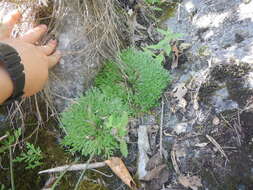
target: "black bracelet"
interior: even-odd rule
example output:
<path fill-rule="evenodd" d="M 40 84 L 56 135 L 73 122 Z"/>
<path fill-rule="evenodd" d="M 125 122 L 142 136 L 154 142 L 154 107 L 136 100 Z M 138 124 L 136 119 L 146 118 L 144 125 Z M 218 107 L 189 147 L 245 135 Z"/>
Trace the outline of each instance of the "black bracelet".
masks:
<path fill-rule="evenodd" d="M 24 67 L 22 63 L 21 65 L 21 59 L 18 53 L 14 48 L 7 44 L 1 43 L 0 44 L 0 61 L 3 65 L 3 67 L 8 73 L 13 83 L 13 92 L 11 96 L 4 102 L 5 105 L 8 104 L 12 103 L 13 101 L 20 100 L 24 92 L 23 92 L 25 84 L 25 78 Z"/>

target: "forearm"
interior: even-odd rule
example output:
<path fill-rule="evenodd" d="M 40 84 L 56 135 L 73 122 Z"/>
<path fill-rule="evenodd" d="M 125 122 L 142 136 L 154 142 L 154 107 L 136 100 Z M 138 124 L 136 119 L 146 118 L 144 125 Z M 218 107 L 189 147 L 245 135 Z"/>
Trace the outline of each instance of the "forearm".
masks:
<path fill-rule="evenodd" d="M 8 74 L 0 64 L 0 104 L 1 104 L 12 95 L 13 89 L 13 84 Z"/>

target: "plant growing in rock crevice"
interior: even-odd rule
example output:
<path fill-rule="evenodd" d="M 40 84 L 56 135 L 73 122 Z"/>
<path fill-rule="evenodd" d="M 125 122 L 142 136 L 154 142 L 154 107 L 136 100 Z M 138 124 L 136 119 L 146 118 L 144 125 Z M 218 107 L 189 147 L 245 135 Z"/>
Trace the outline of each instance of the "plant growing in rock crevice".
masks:
<path fill-rule="evenodd" d="M 125 146 L 124 136 L 125 136 L 127 132 L 125 128 L 128 122 L 127 107 L 123 105 L 119 98 L 108 97 L 98 89 L 94 88 L 87 92 L 85 96 L 80 97 L 77 101 L 78 103 L 71 105 L 62 115 L 62 126 L 66 131 L 67 134 L 64 139 L 62 143 L 66 146 L 70 147 L 70 152 L 79 152 L 85 156 L 94 154 L 97 155 L 104 155 L 104 157 L 108 157 L 112 156 L 114 150 Z M 127 155 L 127 152 L 123 151 L 122 152 L 123 155 Z"/>
<path fill-rule="evenodd" d="M 95 85 L 103 91 L 106 95 L 113 97 L 117 97 L 121 98 L 124 103 L 128 105 L 132 113 L 135 115 L 142 112 L 146 112 L 157 104 L 162 92 L 168 84 L 170 80 L 169 74 L 156 59 L 144 52 L 133 49 L 127 49 L 120 54 L 120 58 L 122 62 L 119 66 L 116 62 L 111 62 L 105 65 L 104 69 L 97 76 L 95 81 Z"/>
<path fill-rule="evenodd" d="M 165 56 L 171 56 L 172 48 L 170 44 L 172 40 L 178 39 L 178 38 L 182 37 L 182 34 L 178 33 L 173 33 L 170 29 L 164 30 L 158 28 L 157 31 L 165 37 L 156 44 L 150 45 L 146 47 L 143 48 L 144 52 L 145 52 L 151 56 L 155 57 L 156 60 L 160 62 L 163 62 L 165 58 Z M 156 53 L 154 53 L 158 51 L 159 52 L 158 56 Z"/>
<path fill-rule="evenodd" d="M 20 156 L 16 157 L 13 161 L 14 162 L 22 162 L 26 163 L 26 165 L 25 169 L 33 169 L 43 164 L 41 161 L 43 158 L 41 149 L 38 147 L 36 147 L 32 144 L 27 142 L 26 145 L 26 152 L 22 152 Z"/>
<path fill-rule="evenodd" d="M 70 147 L 70 151 L 75 152 L 79 152 L 83 155 L 102 155 L 106 158 L 112 156 L 115 150 L 120 149 L 123 155 L 127 157 L 127 146 L 125 139 L 127 132 L 128 116 L 137 116 L 141 113 L 146 112 L 158 103 L 158 100 L 170 80 L 168 73 L 156 59 L 144 52 L 133 49 L 128 49 L 119 54 L 121 65 L 113 61 L 108 62 L 97 76 L 95 83 L 96 87 L 91 89 L 78 99 L 76 104 L 71 105 L 62 115 L 61 123 L 66 132 L 66 136 L 62 142 L 63 145 Z"/>

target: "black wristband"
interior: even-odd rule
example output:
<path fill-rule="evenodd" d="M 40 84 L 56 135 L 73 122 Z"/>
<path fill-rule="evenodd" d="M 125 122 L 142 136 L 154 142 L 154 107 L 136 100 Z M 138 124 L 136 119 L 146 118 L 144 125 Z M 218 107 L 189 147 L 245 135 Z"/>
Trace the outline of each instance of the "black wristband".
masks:
<path fill-rule="evenodd" d="M 22 63 L 21 65 L 21 59 L 18 53 L 14 48 L 7 44 L 1 43 L 0 44 L 0 61 L 3 65 L 4 69 L 7 71 L 13 83 L 13 92 L 11 96 L 4 102 L 4 104 L 8 104 L 16 100 L 19 100 L 24 93 L 23 91 L 24 89 L 25 84 L 25 80 L 24 67 Z"/>

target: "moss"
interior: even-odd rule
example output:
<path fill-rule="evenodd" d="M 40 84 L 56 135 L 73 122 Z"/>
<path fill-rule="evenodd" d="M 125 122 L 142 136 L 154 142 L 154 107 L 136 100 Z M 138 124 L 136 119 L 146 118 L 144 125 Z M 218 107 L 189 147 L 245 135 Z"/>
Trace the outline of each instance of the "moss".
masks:
<path fill-rule="evenodd" d="M 210 74 L 214 77 L 212 78 L 215 80 L 223 81 L 232 79 L 236 78 L 240 78 L 242 77 L 250 71 L 250 66 L 247 64 L 242 63 L 236 64 L 230 63 L 232 64 L 219 64 L 218 66 L 214 67 Z"/>

